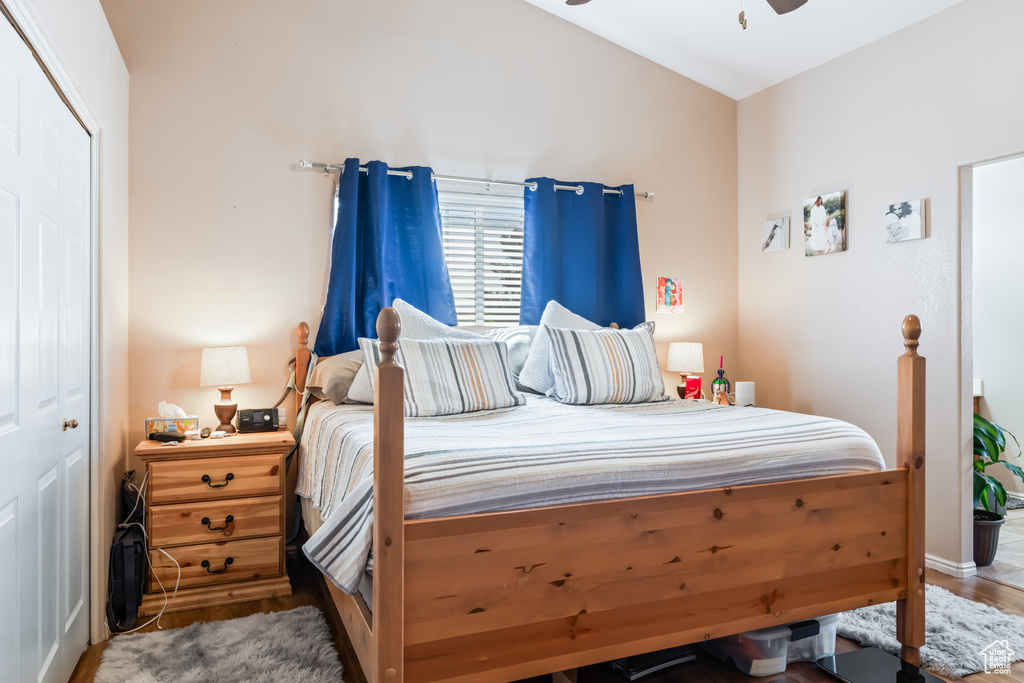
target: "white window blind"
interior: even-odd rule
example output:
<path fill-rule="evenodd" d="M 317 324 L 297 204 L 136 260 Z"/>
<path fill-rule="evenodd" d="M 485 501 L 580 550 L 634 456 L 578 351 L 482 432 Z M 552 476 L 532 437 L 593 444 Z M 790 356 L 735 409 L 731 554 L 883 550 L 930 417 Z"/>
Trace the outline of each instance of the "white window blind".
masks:
<path fill-rule="evenodd" d="M 454 292 L 459 324 L 516 325 L 519 319 L 523 247 L 524 208 L 522 196 L 438 190 L 442 227 L 444 253 Z"/>

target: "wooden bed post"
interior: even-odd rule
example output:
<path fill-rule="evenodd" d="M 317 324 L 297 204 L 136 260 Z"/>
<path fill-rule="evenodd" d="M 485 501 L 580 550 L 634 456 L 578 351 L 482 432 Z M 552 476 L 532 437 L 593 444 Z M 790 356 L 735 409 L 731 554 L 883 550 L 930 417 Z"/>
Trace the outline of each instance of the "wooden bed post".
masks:
<path fill-rule="evenodd" d="M 925 360 L 917 351 L 921 329 L 918 316 L 908 315 L 905 319 L 902 328 L 906 353 L 898 359 L 897 453 L 899 466 L 908 471 L 908 576 L 906 597 L 897 602 L 897 638 L 902 645 L 901 658 L 908 664 L 921 667 L 920 649 L 925 643 L 925 579 L 924 575 L 925 513 Z"/>
<path fill-rule="evenodd" d="M 367 677 L 376 683 L 402 682 L 404 674 L 404 371 L 395 358 L 401 327 L 400 315 L 393 307 L 381 310 L 377 320 L 377 332 L 380 343 L 381 360 L 375 370 L 374 425 L 374 509 L 372 630 L 374 647 L 374 672 Z"/>
<path fill-rule="evenodd" d="M 305 387 L 311 356 L 308 346 L 309 332 L 310 332 L 308 324 L 301 321 L 297 327 L 298 347 L 295 356 L 295 384 L 296 388 L 295 395 L 295 407 L 294 414 L 297 419 L 302 406 L 302 399 Z"/>

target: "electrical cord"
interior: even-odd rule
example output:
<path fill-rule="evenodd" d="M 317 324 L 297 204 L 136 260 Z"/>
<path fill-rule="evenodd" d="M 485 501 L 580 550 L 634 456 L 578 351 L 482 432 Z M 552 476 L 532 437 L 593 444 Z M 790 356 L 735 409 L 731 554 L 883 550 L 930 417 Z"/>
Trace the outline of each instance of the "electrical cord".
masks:
<path fill-rule="evenodd" d="M 180 585 L 181 573 L 181 567 L 177 560 L 163 549 L 157 549 L 175 564 L 177 571 L 177 577 L 172 596 L 168 599 L 168 592 L 158 574 L 153 570 L 153 574 L 163 594 L 164 603 L 159 613 L 145 623 L 122 633 L 127 634 L 136 632 L 156 622 L 157 628 L 163 630 L 160 621 L 170 602 L 175 599 Z M 137 487 L 134 483 L 128 482 L 127 486 L 137 493 L 136 503 L 126 519 L 131 519 L 138 509 L 140 502 L 145 506 L 145 492 L 148 482 L 148 472 L 143 478 L 141 487 Z M 148 550 L 149 542 L 144 525 L 137 522 L 117 524 L 118 529 L 126 529 L 136 525 L 141 530 Z M 147 551 L 146 556 L 146 564 L 152 572 L 151 563 Z"/>
<path fill-rule="evenodd" d="M 311 353 L 308 366 L 305 387 L 299 402 L 300 407 L 296 416 L 296 426 L 293 434 L 294 438 L 294 444 L 285 459 L 285 469 L 286 473 L 290 471 L 292 462 L 300 446 L 306 413 L 310 396 L 309 386 L 312 379 L 314 369 L 318 360 L 315 353 Z M 301 502 L 296 495 L 295 513 L 292 526 L 285 541 L 287 546 L 293 544 L 301 531 Z M 292 370 L 286 387 L 282 395 L 272 408 L 277 408 L 288 396 L 290 392 L 294 391 L 298 394 L 296 379 L 296 357 L 292 356 L 288 363 Z"/>

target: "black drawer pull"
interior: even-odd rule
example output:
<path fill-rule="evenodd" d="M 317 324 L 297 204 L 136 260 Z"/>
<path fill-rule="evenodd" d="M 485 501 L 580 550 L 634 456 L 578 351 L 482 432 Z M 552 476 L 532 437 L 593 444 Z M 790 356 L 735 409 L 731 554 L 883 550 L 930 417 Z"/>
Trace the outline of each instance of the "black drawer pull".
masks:
<path fill-rule="evenodd" d="M 210 562 L 207 560 L 203 560 L 200 565 L 205 568 L 208 573 L 215 574 L 223 573 L 227 571 L 229 565 L 233 563 L 233 557 L 227 557 L 224 562 L 224 567 L 220 569 L 214 569 L 216 570 L 210 568 Z"/>
<path fill-rule="evenodd" d="M 225 530 L 234 520 L 233 515 L 227 515 L 224 526 L 214 527 L 210 526 L 211 521 L 208 517 L 204 517 L 201 521 L 201 523 L 207 526 L 209 530 L 214 531 L 218 531 Z"/>
<path fill-rule="evenodd" d="M 225 480 L 223 484 L 215 484 L 211 483 L 211 477 L 205 473 L 202 477 L 202 481 L 206 483 L 209 487 L 214 488 L 219 488 L 227 486 L 228 484 L 234 477 L 233 473 L 229 473 L 225 475 Z"/>

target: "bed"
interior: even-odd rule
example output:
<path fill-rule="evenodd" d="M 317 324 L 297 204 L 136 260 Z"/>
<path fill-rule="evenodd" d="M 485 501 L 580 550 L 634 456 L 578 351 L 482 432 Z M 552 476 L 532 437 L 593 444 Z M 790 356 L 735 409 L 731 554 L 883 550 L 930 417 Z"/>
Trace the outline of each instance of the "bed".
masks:
<path fill-rule="evenodd" d="M 899 600 L 898 634 L 905 661 L 917 666 L 923 638 L 924 360 L 916 351 L 921 326 L 913 315 L 903 323 L 906 352 L 898 361 L 898 469 L 884 470 L 877 448 L 863 432 L 844 423 L 791 413 L 680 402 L 634 406 L 570 407 L 536 396 L 519 408 L 439 418 L 403 418 L 403 369 L 393 360 L 402 323 L 396 310 L 385 309 L 377 320 L 382 360 L 376 370 L 374 406 L 339 409 L 318 404 L 309 410 L 298 486 L 307 514 L 325 513 L 335 534 L 315 533 L 308 554 L 329 578 L 327 584 L 368 681 L 509 681 L 881 602 Z M 308 326 L 300 324 L 295 377 L 306 378 Z M 715 443 L 716 459 L 700 458 L 701 444 Z M 474 490 L 502 489 L 482 505 Z M 372 574 L 363 572 L 372 546 Z M 715 486 L 728 471 L 730 486 Z"/>

